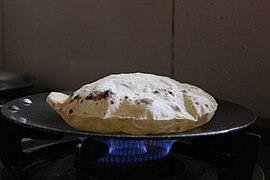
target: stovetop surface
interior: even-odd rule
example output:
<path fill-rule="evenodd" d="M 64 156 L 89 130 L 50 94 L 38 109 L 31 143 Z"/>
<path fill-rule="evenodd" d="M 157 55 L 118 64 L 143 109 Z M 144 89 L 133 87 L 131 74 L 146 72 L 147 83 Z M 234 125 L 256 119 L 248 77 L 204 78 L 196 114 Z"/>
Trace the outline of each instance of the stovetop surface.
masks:
<path fill-rule="evenodd" d="M 255 171 L 257 175 L 253 177 L 253 179 L 251 180 L 263 180 L 261 174 L 260 167 L 261 167 L 265 174 L 265 178 L 266 180 L 268 176 L 269 178 L 270 157 L 269 153 L 270 147 L 264 146 L 263 145 L 260 149 L 258 156 L 257 164 L 255 170 Z M 34 148 L 41 147 L 43 143 L 44 144 L 52 144 L 57 141 L 53 140 L 47 141 L 49 140 L 37 140 L 33 141 L 29 139 L 25 139 L 23 145 L 23 149 L 25 149 L 28 153 L 36 149 Z M 72 168 L 74 161 L 74 155 L 70 154 L 72 155 L 65 156 L 61 161 L 54 162 L 55 164 L 49 168 L 60 168 L 61 171 L 61 167 L 65 166 L 65 164 L 65 163 L 69 163 L 66 166 L 68 168 L 66 168 L 69 173 L 72 173 Z M 211 170 L 207 172 L 214 180 L 215 180 L 216 176 L 215 175 L 215 170 Z M 33 169 L 31 170 L 39 169 L 47 166 L 46 163 L 40 166 L 37 166 Z M 7 173 L 6 172 L 6 171 L 3 172 L 3 166 L 0 162 L 0 173 Z M 0 174 L 0 179 L 1 180 L 7 180 L 2 178 L 1 177 L 4 174 Z M 74 140 L 74 137 L 70 138 L 70 137 L 65 138 L 68 140 L 70 139 Z M 69 180 L 74 180 L 74 174 L 69 177 L 73 177 Z M 184 156 L 185 159 L 189 158 L 185 156 L 180 155 L 180 157 L 182 156 L 182 160 Z M 28 171 L 28 174 L 36 171 L 31 171 Z M 42 173 L 48 173 L 47 171 L 43 171 Z M 207 180 L 213 180 L 208 177 Z M 200 179 L 203 180 L 203 177 Z M 207 165 L 205 166 L 209 166 L 211 165 Z M 60 180 L 62 179 L 58 179 L 56 180 Z M 12 180 L 14 179 L 9 179 Z"/>
<path fill-rule="evenodd" d="M 231 145 L 236 146 L 238 146 L 239 142 L 241 142 L 240 149 L 242 148 L 246 149 L 246 148 L 250 147 L 250 139 L 251 141 L 255 140 L 253 138 L 249 139 L 249 137 L 248 136 L 246 141 L 248 141 L 242 144 L 242 140 L 239 141 L 232 136 L 229 134 L 236 134 L 234 133 L 227 133 L 224 135 L 218 135 L 212 136 L 210 137 L 210 141 L 208 141 L 207 136 L 206 138 L 205 136 L 206 140 L 201 141 L 197 141 L 200 143 L 193 143 L 196 144 L 197 149 L 202 149 L 208 150 L 208 143 L 206 143 L 212 141 L 211 140 L 211 139 L 215 141 L 211 144 L 213 145 L 209 144 L 210 146 L 214 145 L 215 148 L 224 143 L 220 143 L 218 137 L 216 140 L 216 137 L 221 136 L 229 136 L 223 140 L 226 140 L 221 142 L 229 143 L 229 145 L 231 141 L 236 141 Z M 267 166 L 267 162 L 269 162 L 270 161 L 265 158 L 264 159 L 265 153 L 264 148 L 263 146 L 260 150 L 259 157 L 257 163 L 259 165 L 261 165 L 266 174 L 266 177 L 268 177 L 268 173 L 265 167 Z M 35 148 L 36 145 L 40 145 L 41 141 L 46 143 L 50 141 L 38 140 L 34 140 L 36 141 L 27 141 L 23 143 L 22 142 L 23 148 L 31 151 Z M 200 161 L 202 160 L 204 163 L 203 159 L 197 159 L 199 157 L 195 155 L 196 156 L 188 157 L 190 156 L 182 152 L 182 147 L 181 145 L 178 149 L 177 148 L 172 148 L 173 153 L 177 152 L 181 156 L 187 157 L 193 159 L 195 159 L 195 161 Z M 35 139 L 35 137 L 39 138 L 43 133 L 49 133 L 45 135 L 46 138 L 48 134 L 51 134 L 51 132 L 43 131 L 39 131 L 40 129 L 33 128 L 35 129 L 31 129 L 31 131 L 35 130 L 36 132 L 32 134 L 33 133 L 27 133 L 25 134 L 29 135 L 31 134 Z M 7 171 L 3 171 L 1 170 L 5 169 L 0 163 L 1 174 L 0 179 L 3 174 L 3 173 L 7 173 Z M 64 161 L 69 161 L 69 166 L 71 163 L 73 167 L 74 162 L 70 162 L 70 158 L 67 157 L 72 157 L 72 155 L 70 156 L 65 156 L 68 158 Z M 256 165 L 255 172 L 260 172 L 260 167 Z M 17 128 L 15 128 L 16 130 L 11 134 L 16 136 Z M 242 158 L 247 159 L 246 156 L 242 156 L 240 152 L 241 159 Z M 257 180 L 258 176 L 254 177 L 253 176 L 253 180 Z M 195 139 L 202 139 L 199 137 L 192 137 Z M 239 154 L 238 150 L 236 148 L 236 154 Z M 210 162 L 205 162 L 208 167 L 209 163 Z M 78 136 L 75 136 L 75 139 L 78 140 Z M 177 141 L 181 144 L 184 143 L 181 141 Z M 30 164 L 31 169 L 27 172 L 31 172 L 32 168 Z M 200 151 L 195 151 L 195 154 L 199 152 Z M 26 129 L 30 128 L 26 125 Z M 241 134 L 240 136 L 239 135 L 240 139 L 242 138 Z M 68 139 L 71 137 L 66 136 L 65 135 Z M 38 164 L 37 168 L 42 166 L 40 166 Z M 219 164 L 218 162 L 214 162 L 214 163 Z M 52 142 L 55 142 L 55 140 L 52 140 Z M 34 148 L 31 149 L 31 145 Z M 211 152 L 211 147 L 209 147 L 209 148 Z M 227 163 L 226 159 L 224 163 Z M 45 164 L 48 163 L 45 160 Z M 254 153 L 256 149 L 255 147 L 254 151 Z M 73 156 L 73 161 L 74 159 L 74 154 Z M 58 160 L 54 162 L 59 162 Z M 57 140 L 56 140 L 57 143 L 59 141 Z M 14 114 L 18 114 L 20 113 L 16 113 Z M 231 116 L 233 116 L 232 113 Z M 34 144 L 37 143 L 39 144 Z M 74 171 L 73 174 L 74 176 Z M 2 179 L 5 180 L 7 179 Z"/>

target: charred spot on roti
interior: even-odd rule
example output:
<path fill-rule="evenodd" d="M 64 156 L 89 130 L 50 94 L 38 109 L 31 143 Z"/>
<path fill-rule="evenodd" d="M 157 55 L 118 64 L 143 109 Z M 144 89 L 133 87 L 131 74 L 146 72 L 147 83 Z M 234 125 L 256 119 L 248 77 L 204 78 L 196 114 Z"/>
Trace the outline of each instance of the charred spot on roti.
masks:
<path fill-rule="evenodd" d="M 128 99 L 128 96 L 123 97 L 126 99 Z"/>
<path fill-rule="evenodd" d="M 71 103 L 75 101 L 78 101 L 81 97 L 78 95 L 76 95 L 76 96 L 71 99 L 70 99 L 69 103 Z M 69 97 L 71 97 L 75 94 L 73 94 Z"/>
<path fill-rule="evenodd" d="M 81 96 L 77 95 L 73 98 L 76 100 L 80 99 L 80 97 Z"/>
<path fill-rule="evenodd" d="M 103 92 L 99 91 L 95 91 L 89 94 L 85 99 L 88 100 L 99 100 L 106 99 L 106 100 L 110 98 L 111 98 L 114 93 L 110 90 L 108 90 Z"/>
<path fill-rule="evenodd" d="M 114 101 L 110 101 L 110 102 L 113 106 L 114 102 Z"/>
<path fill-rule="evenodd" d="M 209 107 L 208 104 L 206 104 L 204 105 L 208 108 Z"/>
<path fill-rule="evenodd" d="M 103 97 L 106 99 L 112 98 L 111 97 L 114 93 L 110 90 L 108 90 L 104 92 Z"/>
<path fill-rule="evenodd" d="M 152 105 L 153 101 L 153 100 L 148 98 L 144 98 L 140 100 L 140 102 L 148 105 Z"/>
<path fill-rule="evenodd" d="M 155 89 L 154 94 L 159 94 L 160 92 L 156 90 Z"/>
<path fill-rule="evenodd" d="M 95 92 L 90 93 L 85 99 L 88 100 L 93 100 L 97 97 L 97 93 Z"/>
<path fill-rule="evenodd" d="M 129 88 L 131 87 L 127 84 L 123 83 L 121 83 L 121 85 L 127 88 Z"/>
<path fill-rule="evenodd" d="M 197 102 L 194 103 L 197 105 L 199 105 L 199 103 Z"/>
<path fill-rule="evenodd" d="M 70 103 L 74 102 L 74 99 L 72 99 L 68 102 Z"/>
<path fill-rule="evenodd" d="M 136 98 L 135 103 L 139 105 L 140 103 L 141 102 L 137 99 Z"/>
<path fill-rule="evenodd" d="M 173 97 L 174 95 L 172 91 L 171 91 L 169 91 L 169 95 L 170 93 Z"/>

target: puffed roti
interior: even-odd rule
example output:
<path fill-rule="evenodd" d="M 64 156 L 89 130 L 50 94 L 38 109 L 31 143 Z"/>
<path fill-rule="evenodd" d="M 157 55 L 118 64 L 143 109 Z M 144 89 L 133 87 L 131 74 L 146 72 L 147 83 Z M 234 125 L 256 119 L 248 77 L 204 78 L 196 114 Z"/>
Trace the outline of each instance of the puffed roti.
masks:
<path fill-rule="evenodd" d="M 214 98 L 200 88 L 188 84 L 180 83 L 168 77 L 141 73 L 131 73 L 129 74 L 122 74 L 110 75 L 90 84 L 86 84 L 72 94 L 68 95 L 58 92 L 51 92 L 47 98 L 47 102 L 56 112 L 60 114 L 67 124 L 76 129 L 86 131 L 100 133 L 115 133 L 122 132 L 135 135 L 156 134 L 183 132 L 205 124 L 213 117 L 218 105 Z"/>

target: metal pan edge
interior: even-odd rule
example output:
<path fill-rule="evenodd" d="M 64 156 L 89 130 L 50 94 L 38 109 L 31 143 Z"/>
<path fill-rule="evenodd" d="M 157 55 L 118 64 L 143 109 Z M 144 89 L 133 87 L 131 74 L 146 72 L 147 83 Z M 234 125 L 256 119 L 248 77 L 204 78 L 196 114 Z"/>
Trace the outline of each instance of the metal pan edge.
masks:
<path fill-rule="evenodd" d="M 42 94 L 37 94 L 19 98 L 11 101 L 7 103 L 1 108 L 1 112 L 7 120 L 16 124 L 21 125 L 25 127 L 47 132 L 66 134 L 69 134 L 86 137 L 101 138 L 118 138 L 141 139 L 171 139 L 188 138 L 201 136 L 205 136 L 216 135 L 238 131 L 246 128 L 256 121 L 256 114 L 250 110 L 238 104 L 233 103 L 228 101 L 217 99 L 219 105 L 218 109 L 215 114 L 211 121 L 200 127 L 185 132 L 179 133 L 164 134 L 148 135 L 134 135 L 122 133 L 105 134 L 89 132 L 82 131 L 74 129 L 66 124 L 62 119 L 46 102 L 46 98 L 49 93 L 40 93 Z"/>

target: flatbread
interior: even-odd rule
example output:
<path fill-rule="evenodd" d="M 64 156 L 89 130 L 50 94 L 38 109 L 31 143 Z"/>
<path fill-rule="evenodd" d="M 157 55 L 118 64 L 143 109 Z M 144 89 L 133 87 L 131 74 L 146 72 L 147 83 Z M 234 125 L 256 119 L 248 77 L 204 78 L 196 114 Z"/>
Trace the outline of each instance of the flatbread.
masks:
<path fill-rule="evenodd" d="M 47 102 L 54 110 L 60 114 L 67 124 L 76 129 L 85 131 L 101 133 L 110 133 L 123 132 L 136 135 L 154 134 L 183 132 L 202 125 L 208 122 L 214 114 L 218 106 L 214 98 L 199 88 L 188 84 L 180 83 L 170 78 L 151 74 L 134 73 L 122 74 L 110 75 L 90 84 L 86 84 L 69 96 L 59 92 L 51 92 L 47 98 Z"/>

